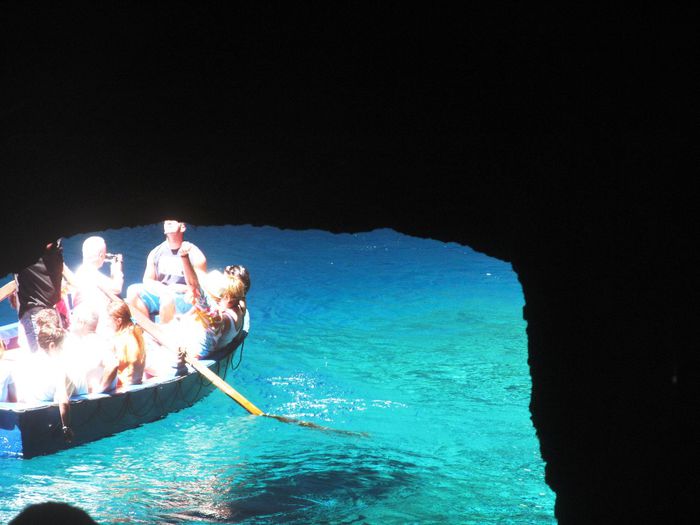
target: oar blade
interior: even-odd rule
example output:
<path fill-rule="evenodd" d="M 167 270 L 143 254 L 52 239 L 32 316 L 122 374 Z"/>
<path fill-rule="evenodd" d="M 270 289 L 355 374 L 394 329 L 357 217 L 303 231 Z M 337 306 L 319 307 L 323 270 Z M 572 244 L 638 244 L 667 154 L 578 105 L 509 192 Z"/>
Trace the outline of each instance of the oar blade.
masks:
<path fill-rule="evenodd" d="M 262 415 L 285 423 L 292 424 L 308 428 L 311 428 L 325 432 L 333 433 L 355 437 L 369 437 L 369 434 L 364 432 L 360 432 L 336 429 L 316 424 L 311 422 L 300 420 L 286 416 L 263 413 Z"/>

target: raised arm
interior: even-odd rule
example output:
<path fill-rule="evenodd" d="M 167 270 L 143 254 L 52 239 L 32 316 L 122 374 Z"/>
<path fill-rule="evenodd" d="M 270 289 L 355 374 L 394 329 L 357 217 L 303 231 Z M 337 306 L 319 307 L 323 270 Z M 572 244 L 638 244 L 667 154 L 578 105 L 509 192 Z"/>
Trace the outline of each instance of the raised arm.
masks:
<path fill-rule="evenodd" d="M 190 242 L 183 242 L 178 252 L 182 260 L 184 272 L 184 276 L 187 284 L 193 297 L 197 298 L 200 294 L 200 284 L 196 269 L 191 259 L 190 252 L 194 247 Z M 206 269 L 206 260 L 204 260 L 204 266 Z"/>
<path fill-rule="evenodd" d="M 203 252 L 196 246 L 190 243 L 187 243 L 190 247 L 188 251 L 190 261 L 195 270 L 199 272 L 206 273 L 207 271 L 207 261 L 205 256 Z"/>

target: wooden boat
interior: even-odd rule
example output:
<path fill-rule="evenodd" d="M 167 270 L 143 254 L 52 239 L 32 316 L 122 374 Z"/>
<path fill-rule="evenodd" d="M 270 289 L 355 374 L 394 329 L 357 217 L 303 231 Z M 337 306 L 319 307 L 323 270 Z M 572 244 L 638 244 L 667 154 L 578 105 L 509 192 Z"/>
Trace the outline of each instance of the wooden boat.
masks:
<path fill-rule="evenodd" d="M 0 402 L 0 457 L 32 458 L 36 456 L 49 454 L 96 440 L 161 419 L 169 414 L 191 406 L 209 394 L 217 387 L 190 366 L 183 375 L 166 379 L 150 378 L 142 384 L 119 389 L 113 393 L 72 396 L 70 403 L 71 425 L 75 436 L 70 443 L 64 439 L 57 403 L 14 403 Z M 203 360 L 198 362 L 214 373 L 223 378 L 228 370 L 232 357 L 247 335 L 247 331 L 243 331 L 222 351 L 218 360 Z M 6 342 L 13 340 L 12 325 L 0 327 L 0 332 Z"/>

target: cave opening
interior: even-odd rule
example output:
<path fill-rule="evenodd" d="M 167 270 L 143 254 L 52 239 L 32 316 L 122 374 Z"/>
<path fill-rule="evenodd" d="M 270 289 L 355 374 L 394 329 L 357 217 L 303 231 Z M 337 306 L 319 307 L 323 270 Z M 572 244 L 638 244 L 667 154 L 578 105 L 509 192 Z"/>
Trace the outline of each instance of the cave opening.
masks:
<path fill-rule="evenodd" d="M 352 459 L 349 476 L 364 473 L 363 481 L 355 489 L 378 512 L 396 512 L 406 494 L 418 495 L 418 488 L 436 474 L 448 481 L 424 493 L 404 512 L 427 519 L 425 497 L 437 503 L 431 512 L 444 517 L 480 516 L 483 523 L 498 522 L 514 512 L 526 521 L 553 522 L 554 495 L 544 481 L 544 467 L 529 410 L 531 388 L 521 285 L 510 264 L 459 244 L 412 237 L 387 228 L 350 234 L 317 230 L 288 230 L 265 226 L 238 225 L 210 226 L 189 225 L 185 237 L 205 251 L 210 270 L 239 262 L 249 268 L 252 278 L 250 301 L 253 328 L 241 369 L 232 378 L 256 404 L 271 411 L 369 433 L 377 440 L 372 445 L 340 443 L 341 455 L 331 444 L 312 435 L 296 436 L 303 444 L 278 443 L 270 428 L 249 429 L 260 443 L 260 453 L 293 456 L 308 454 L 307 438 L 327 452 L 313 457 L 319 466 L 315 475 L 323 477 Z M 72 269 L 80 263 L 80 247 L 88 236 L 99 235 L 106 239 L 108 251 L 124 254 L 125 285 L 140 280 L 148 251 L 163 239 L 162 223 L 78 233 L 64 239 L 64 258 Z M 216 395 L 201 417 L 213 417 L 210 411 L 224 411 L 230 428 L 239 429 L 240 409 Z M 347 513 L 351 507 L 340 481 L 324 496 L 343 500 L 337 512 Z M 279 479 L 270 479 L 262 497 L 268 506 L 282 489 Z M 185 439 L 193 429 L 187 423 L 171 440 Z M 258 460 L 255 467 L 245 471 L 245 476 L 260 476 Z M 100 443 L 93 446 L 105 453 L 113 444 Z M 292 477 L 307 474 L 303 466 Z"/>

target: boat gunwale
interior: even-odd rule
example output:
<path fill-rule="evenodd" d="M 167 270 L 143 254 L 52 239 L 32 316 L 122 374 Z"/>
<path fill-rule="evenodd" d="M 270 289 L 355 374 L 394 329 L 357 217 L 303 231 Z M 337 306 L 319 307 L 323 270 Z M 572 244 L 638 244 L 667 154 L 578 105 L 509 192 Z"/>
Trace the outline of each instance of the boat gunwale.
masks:
<path fill-rule="evenodd" d="M 161 378 L 157 376 L 152 377 L 138 384 L 119 387 L 113 391 L 91 393 L 75 395 L 71 396 L 69 400 L 71 406 L 83 403 L 109 398 L 116 398 L 125 396 L 133 393 L 147 391 L 150 389 L 181 381 L 194 374 L 200 374 L 197 371 L 188 367 L 188 372 L 177 376 Z M 59 403 L 54 401 L 50 402 L 25 402 L 21 401 L 11 402 L 0 402 L 0 410 L 21 413 L 37 410 L 41 410 L 53 407 L 58 407 Z M 210 368 L 216 364 L 224 361 L 232 354 L 228 354 L 217 360 L 202 360 L 201 363 Z"/>

